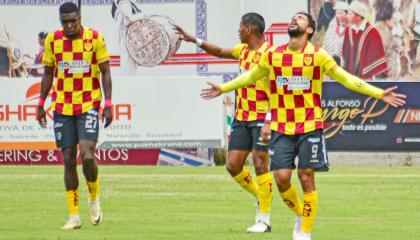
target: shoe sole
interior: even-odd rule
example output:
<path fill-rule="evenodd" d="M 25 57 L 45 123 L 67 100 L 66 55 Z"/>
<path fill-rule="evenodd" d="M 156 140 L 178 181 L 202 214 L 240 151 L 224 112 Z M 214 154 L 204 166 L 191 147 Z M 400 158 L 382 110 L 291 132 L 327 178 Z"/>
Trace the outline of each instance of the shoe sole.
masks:
<path fill-rule="evenodd" d="M 70 230 L 79 229 L 83 226 L 81 225 L 77 226 L 74 227 L 69 229 L 65 228 L 59 228 L 62 230 Z"/>
<path fill-rule="evenodd" d="M 267 229 L 266 230 L 262 232 L 258 232 L 250 231 L 247 230 L 247 233 L 267 233 L 271 232 L 271 226 L 267 226 Z"/>

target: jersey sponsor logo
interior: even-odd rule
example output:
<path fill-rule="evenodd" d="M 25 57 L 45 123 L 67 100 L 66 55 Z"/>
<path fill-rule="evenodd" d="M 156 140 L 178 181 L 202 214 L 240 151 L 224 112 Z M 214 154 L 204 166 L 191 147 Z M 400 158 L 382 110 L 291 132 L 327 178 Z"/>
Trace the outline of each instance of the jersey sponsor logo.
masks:
<path fill-rule="evenodd" d="M 307 77 L 301 76 L 287 77 L 283 77 L 277 76 L 276 80 L 277 82 L 278 88 L 280 88 L 284 85 L 286 85 L 288 90 L 306 90 L 310 89 L 310 79 Z"/>
<path fill-rule="evenodd" d="M 88 73 L 90 70 L 90 65 L 88 60 L 75 60 L 73 61 L 59 61 L 58 63 L 58 67 L 59 71 L 64 72 L 67 68 L 68 72 L 69 73 Z"/>

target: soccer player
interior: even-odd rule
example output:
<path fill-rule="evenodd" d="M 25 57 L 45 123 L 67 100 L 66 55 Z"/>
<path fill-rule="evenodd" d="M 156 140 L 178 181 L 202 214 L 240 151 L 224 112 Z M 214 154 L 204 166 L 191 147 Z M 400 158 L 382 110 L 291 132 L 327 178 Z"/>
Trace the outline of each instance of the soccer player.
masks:
<path fill-rule="evenodd" d="M 227 170 L 237 183 L 243 188 L 257 198 L 258 203 L 256 221 L 254 225 L 247 229 L 248 232 L 255 233 L 271 232 L 270 217 L 270 213 L 272 197 L 272 179 L 268 169 L 268 144 L 264 143 L 260 135 L 260 130 L 264 123 L 268 109 L 268 88 L 267 81 L 264 81 L 265 76 L 261 76 L 248 86 L 244 86 L 236 91 L 236 110 L 229 141 L 227 162 L 226 166 Z M 242 43 L 235 46 L 231 49 L 225 49 L 204 41 L 188 34 L 180 26 L 174 26 L 184 41 L 193 42 L 208 53 L 214 56 L 224 58 L 239 59 L 240 72 L 245 72 L 255 67 L 260 60 L 261 55 L 271 47 L 264 39 L 265 22 L 262 16 L 256 13 L 248 13 L 242 16 L 239 29 L 239 36 Z M 257 178 L 256 183 L 249 171 L 244 167 L 247 157 L 252 151 L 253 161 Z"/>
<path fill-rule="evenodd" d="M 111 99 L 112 85 L 110 76 L 109 55 L 102 34 L 95 30 L 81 25 L 81 19 L 78 7 L 74 3 L 68 2 L 60 6 L 59 11 L 61 24 L 63 28 L 49 34 L 45 42 L 45 51 L 42 61 L 45 67 L 42 79 L 41 92 L 37 117 L 41 126 L 46 127 L 46 114 L 44 108 L 44 103 L 53 83 L 53 78 L 55 78 L 54 90 L 52 96 L 51 110 L 53 110 L 55 139 L 57 146 L 61 151 L 64 161 L 64 177 L 66 192 L 66 196 L 70 217 L 61 229 L 76 229 L 81 227 L 81 221 L 79 215 L 79 200 L 77 166 L 77 147 L 79 143 L 80 156 L 89 192 L 88 202 L 90 217 L 93 225 L 98 225 L 102 220 L 102 214 L 100 209 L 98 168 L 94 158 L 94 154 L 98 137 L 99 125 L 99 110 L 102 96 L 100 80 L 101 76 L 105 97 L 105 107 L 102 114 L 105 128 L 112 122 Z"/>
<path fill-rule="evenodd" d="M 323 75 L 326 74 L 351 90 L 374 97 L 395 107 L 404 105 L 406 96 L 392 92 L 398 87 L 393 87 L 383 90 L 373 86 L 342 69 L 324 49 L 316 47 L 311 44 L 310 40 L 315 30 L 315 22 L 310 14 L 299 12 L 292 19 L 288 28 L 290 39 L 288 43 L 268 52 L 264 53 L 258 66 L 230 82 L 221 85 L 210 83 L 210 88 L 204 89 L 201 94 L 204 99 L 211 99 L 219 95 L 250 84 L 269 73 L 271 121 L 270 126 L 272 130 L 269 147 L 271 166 L 278 189 L 284 202 L 297 216 L 293 233 L 293 240 L 311 240 L 311 234 L 318 203 L 318 194 L 315 185 L 315 171 L 325 171 L 329 170 L 325 141 L 323 133 L 323 124 L 321 104 L 322 86 Z M 299 198 L 296 189 L 291 183 L 292 170 L 296 168 L 295 161 L 296 155 L 298 159 L 298 175 L 303 192 L 303 204 Z"/>

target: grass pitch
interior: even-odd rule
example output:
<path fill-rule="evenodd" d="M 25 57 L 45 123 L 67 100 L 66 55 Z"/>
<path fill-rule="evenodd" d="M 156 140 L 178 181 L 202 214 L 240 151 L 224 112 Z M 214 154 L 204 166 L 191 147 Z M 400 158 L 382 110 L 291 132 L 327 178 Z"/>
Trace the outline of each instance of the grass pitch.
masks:
<path fill-rule="evenodd" d="M 0 239 L 157 239 L 202 240 L 291 239 L 293 215 L 282 202 L 276 189 L 274 193 L 272 212 L 272 232 L 261 235 L 246 234 L 245 229 L 253 223 L 255 215 L 255 203 L 250 195 L 234 183 L 223 167 L 201 167 L 197 168 L 177 167 L 146 167 L 100 166 L 102 201 L 104 220 L 100 226 L 94 227 L 90 224 L 87 207 L 87 189 L 79 167 L 80 187 L 80 209 L 83 226 L 80 230 L 64 231 L 59 229 L 67 217 L 62 166 L 0 166 Z M 331 172 L 317 174 L 317 185 L 319 193 L 319 206 L 313 234 L 313 240 L 411 240 L 420 239 L 420 167 L 332 167 Z M 299 185 L 295 175 L 293 182 Z"/>

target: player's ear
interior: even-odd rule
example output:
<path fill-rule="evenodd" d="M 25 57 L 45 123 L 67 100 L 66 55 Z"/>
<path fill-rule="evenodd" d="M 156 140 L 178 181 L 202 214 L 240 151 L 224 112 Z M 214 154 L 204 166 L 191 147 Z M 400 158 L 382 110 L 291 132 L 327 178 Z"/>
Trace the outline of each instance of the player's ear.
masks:
<path fill-rule="evenodd" d="M 309 27 L 306 29 L 306 33 L 309 35 L 311 35 L 314 31 L 315 30 L 311 27 Z"/>

